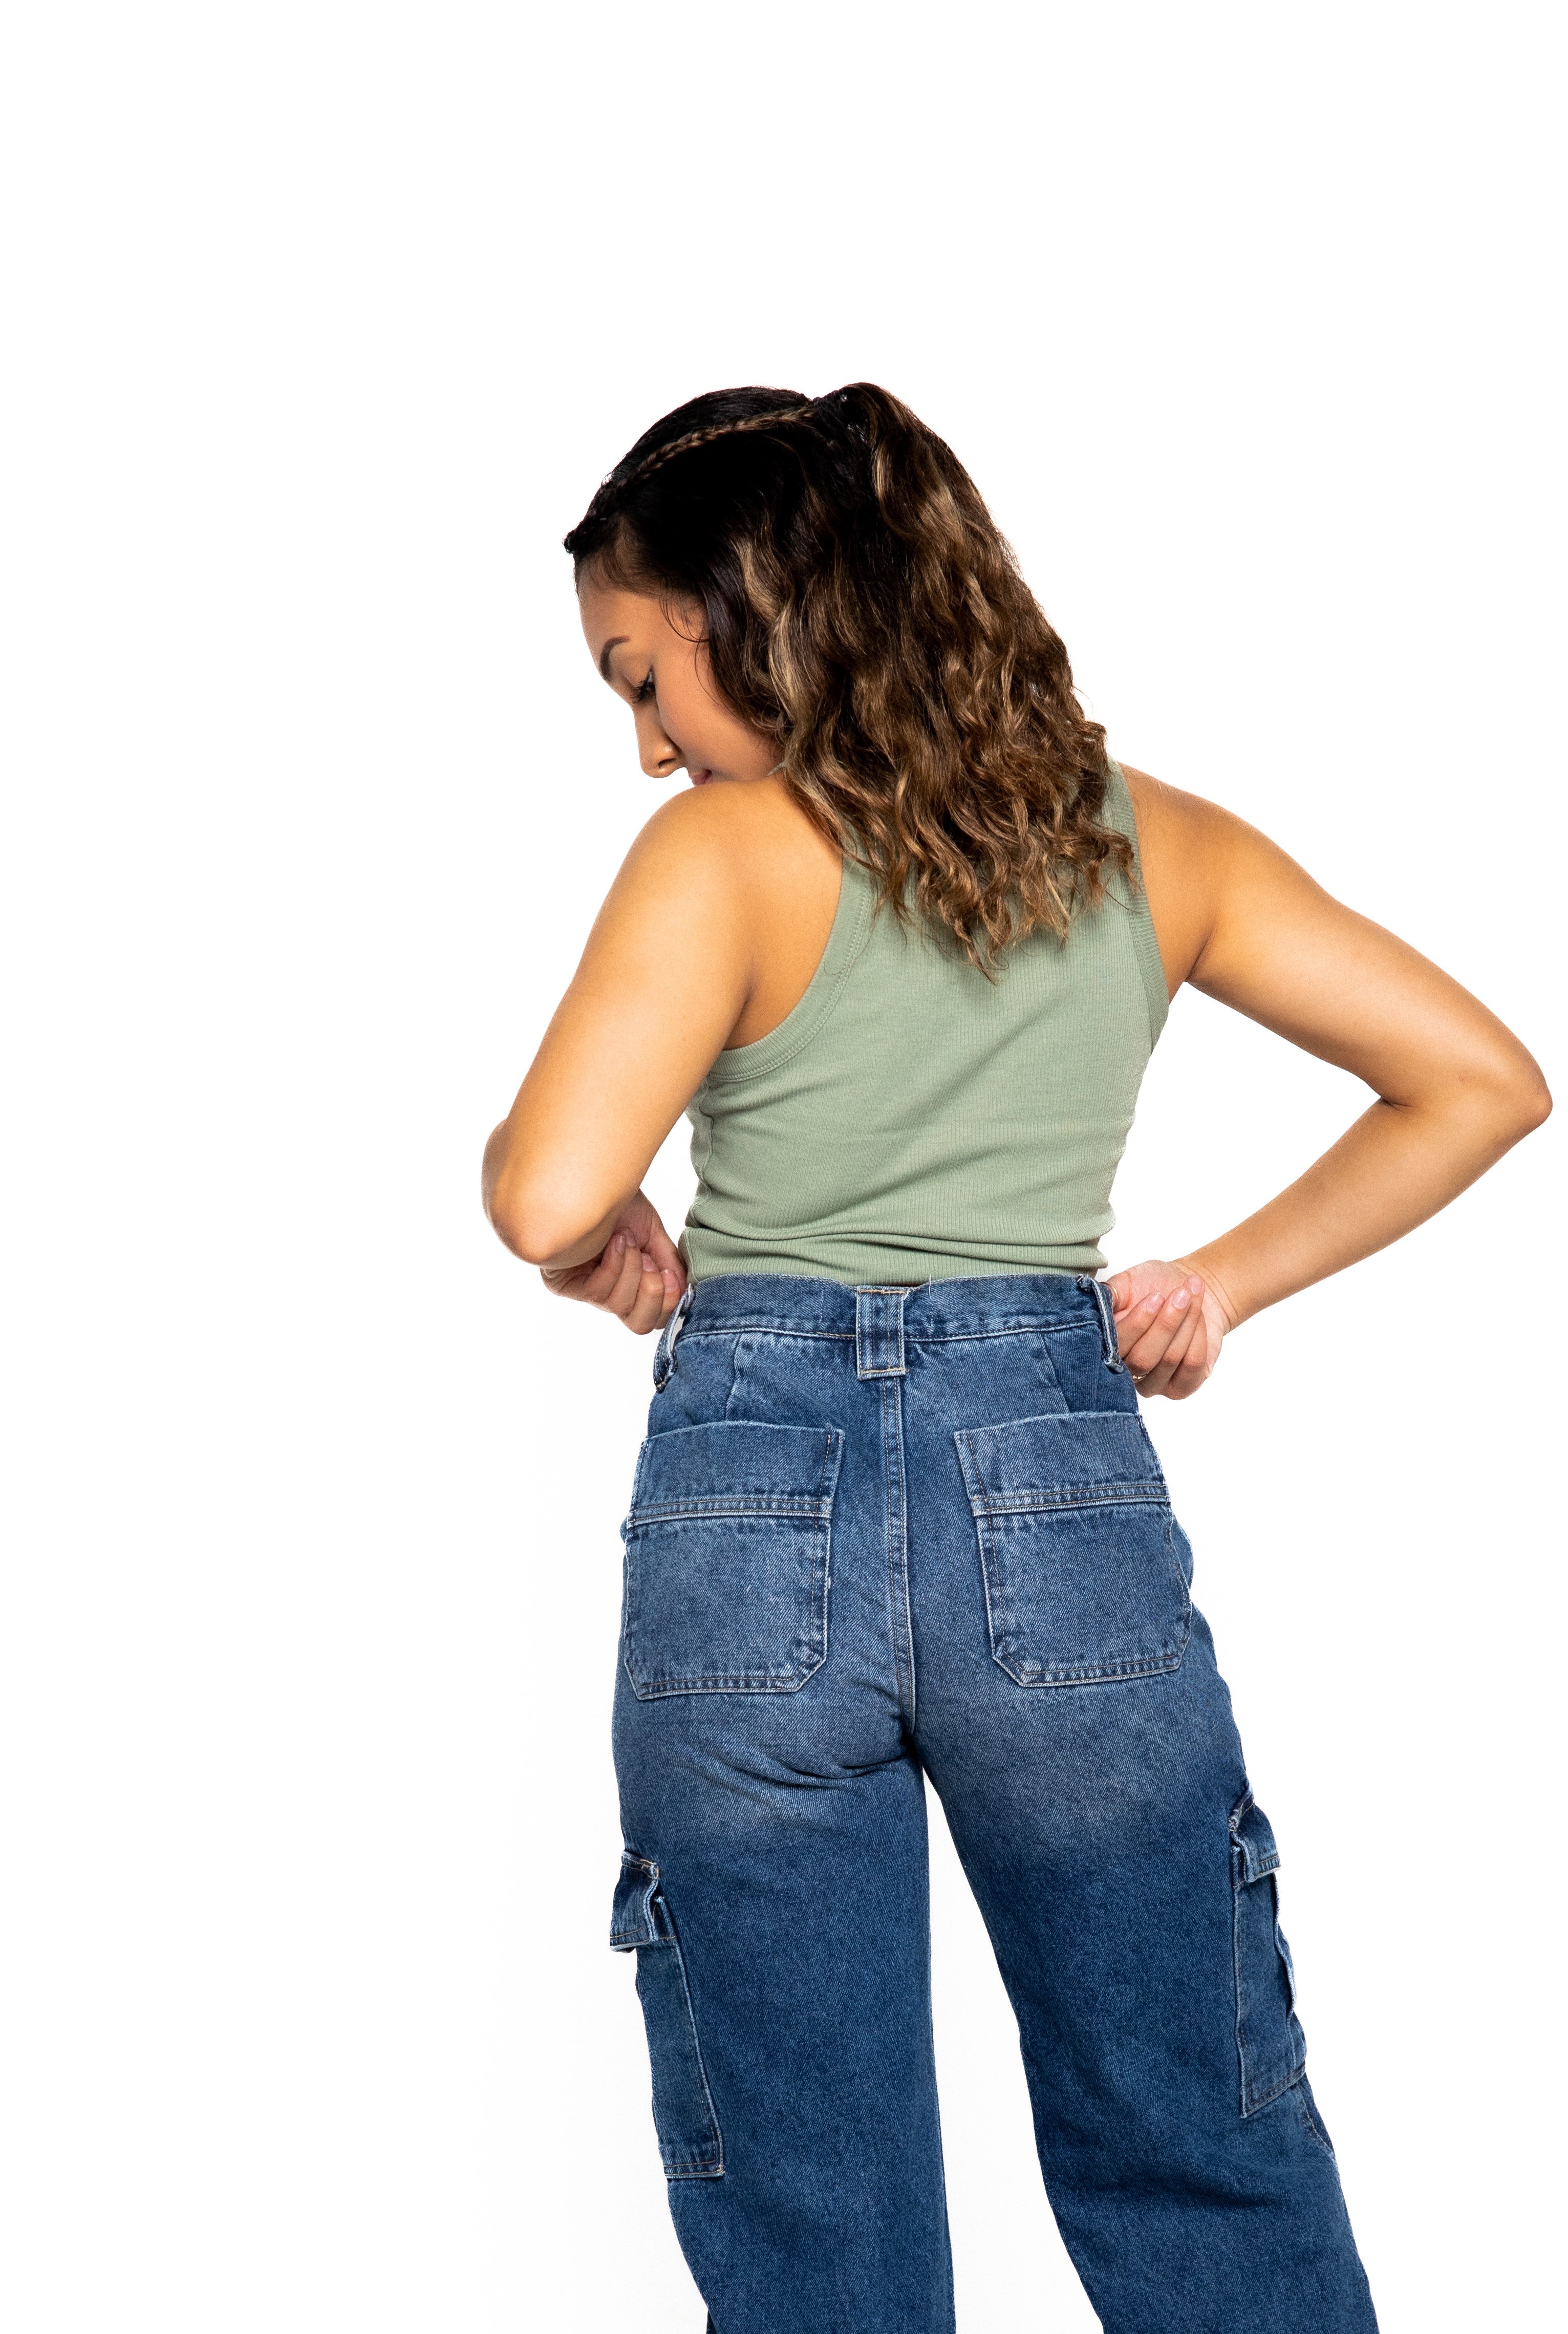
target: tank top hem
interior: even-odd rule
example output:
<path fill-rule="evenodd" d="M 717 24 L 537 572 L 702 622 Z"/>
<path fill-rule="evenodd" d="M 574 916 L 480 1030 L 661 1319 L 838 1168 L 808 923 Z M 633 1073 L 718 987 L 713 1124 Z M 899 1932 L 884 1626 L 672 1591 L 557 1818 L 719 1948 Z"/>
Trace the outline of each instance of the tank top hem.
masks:
<path fill-rule="evenodd" d="M 691 1225 L 688 1224 L 678 1245 L 693 1287 L 716 1278 L 754 1275 L 830 1280 L 846 1286 L 922 1286 L 933 1281 L 1033 1274 L 1097 1277 L 1106 1262 L 1099 1249 L 1083 1249 L 1071 1253 L 1061 1249 L 1026 1258 L 1013 1249 L 1005 1257 L 983 1259 L 955 1252 L 925 1253 L 906 1245 L 837 1249 L 832 1259 L 762 1247 L 746 1254 L 716 1254 L 698 1233 L 694 1253 Z"/>

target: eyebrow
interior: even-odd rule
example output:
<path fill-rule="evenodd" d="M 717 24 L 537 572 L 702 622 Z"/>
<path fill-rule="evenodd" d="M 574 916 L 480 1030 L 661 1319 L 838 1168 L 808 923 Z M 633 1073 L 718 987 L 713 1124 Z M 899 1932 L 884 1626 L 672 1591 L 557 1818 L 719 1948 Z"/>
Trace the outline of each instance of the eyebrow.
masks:
<path fill-rule="evenodd" d="M 608 683 L 611 680 L 609 662 L 611 652 L 615 647 L 625 643 L 629 636 L 620 635 L 610 638 L 603 645 L 599 660 L 599 669 L 602 679 Z"/>

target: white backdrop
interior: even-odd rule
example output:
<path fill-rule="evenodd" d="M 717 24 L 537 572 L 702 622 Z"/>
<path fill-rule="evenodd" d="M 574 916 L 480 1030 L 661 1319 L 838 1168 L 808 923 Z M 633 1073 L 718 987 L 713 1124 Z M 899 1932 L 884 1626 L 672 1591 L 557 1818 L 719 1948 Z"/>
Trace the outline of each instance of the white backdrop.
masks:
<path fill-rule="evenodd" d="M 607 1741 L 623 1509 L 651 1348 L 544 1295 L 481 1220 L 476 1173 L 619 857 L 656 799 L 581 648 L 561 537 L 602 472 L 659 412 L 707 386 L 883 381 L 949 438 L 994 503 L 1120 756 L 1233 806 L 1479 990 L 1553 1066 L 1563 530 L 1555 13 L 1544 5 L 831 6 L 522 9 L 470 1 L 57 5 L 13 16 L 3 82 L 7 683 L 11 1547 L 4 1644 L 4 2319 L 15 2334 L 697 2334 L 702 2314 L 667 2224 L 630 1966 L 604 1947 L 619 1839 Z M 1561 2068 L 1554 1925 L 1561 1542 L 1554 1443 L 1563 1339 L 1550 1127 L 1404 1247 L 1246 1328 L 1198 1402 L 1152 1409 L 1261 1796 L 1277 1828 L 1314 2077 L 1388 2334 L 1554 2325 Z M 1354 1084 L 1192 996 L 1173 1011 L 1121 1181 L 1113 1262 L 1199 1242 L 1290 1178 L 1362 1104 Z M 1092 2328 L 1041 2195 L 1007 2006 L 945 1839 L 936 1848 L 938 2021 L 963 2334 Z M 687 1176 L 677 1139 L 654 1184 L 678 1216 Z"/>

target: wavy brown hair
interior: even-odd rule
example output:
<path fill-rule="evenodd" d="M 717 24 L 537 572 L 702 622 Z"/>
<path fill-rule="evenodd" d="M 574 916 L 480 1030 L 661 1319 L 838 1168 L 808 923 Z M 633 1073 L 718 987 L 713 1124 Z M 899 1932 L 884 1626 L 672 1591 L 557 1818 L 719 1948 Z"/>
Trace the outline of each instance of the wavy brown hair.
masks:
<path fill-rule="evenodd" d="M 1066 934 L 1073 913 L 1102 899 L 1113 871 L 1135 879 L 1130 843 L 1101 818 L 1108 775 L 1102 728 L 1085 719 L 1073 690 L 1068 658 L 967 474 L 943 441 L 886 390 L 861 381 L 817 400 L 764 387 L 712 392 L 674 410 L 640 438 L 603 482 L 565 544 L 576 568 L 699 613 L 715 684 L 734 711 L 777 743 L 787 788 L 824 835 L 869 871 L 891 910 L 947 928 L 976 964 L 1032 928 Z"/>

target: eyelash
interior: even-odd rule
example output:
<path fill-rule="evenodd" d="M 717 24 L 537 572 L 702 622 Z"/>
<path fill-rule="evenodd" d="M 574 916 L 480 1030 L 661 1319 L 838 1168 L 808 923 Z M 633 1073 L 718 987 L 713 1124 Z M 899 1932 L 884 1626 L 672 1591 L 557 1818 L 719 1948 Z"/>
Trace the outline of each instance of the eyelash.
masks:
<path fill-rule="evenodd" d="M 655 694 L 654 672 L 650 670 L 641 685 L 633 691 L 633 704 L 640 704 L 649 701 Z"/>

